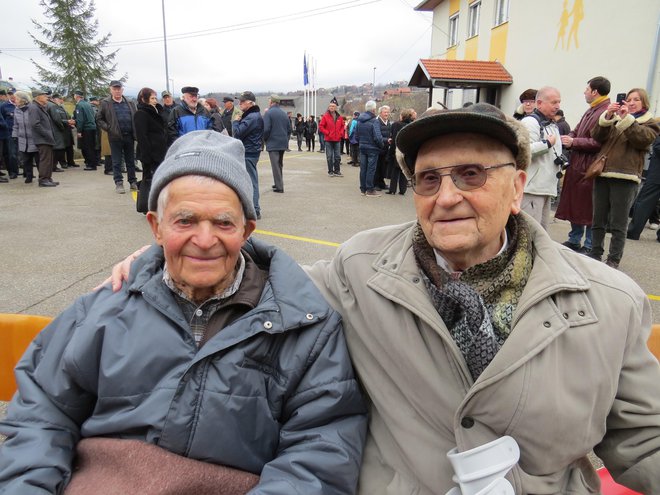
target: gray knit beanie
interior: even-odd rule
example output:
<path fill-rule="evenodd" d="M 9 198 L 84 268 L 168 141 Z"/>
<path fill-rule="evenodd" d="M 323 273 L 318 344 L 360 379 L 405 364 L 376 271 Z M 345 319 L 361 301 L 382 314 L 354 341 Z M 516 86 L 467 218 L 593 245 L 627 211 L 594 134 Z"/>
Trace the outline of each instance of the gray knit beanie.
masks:
<path fill-rule="evenodd" d="M 256 219 L 256 213 L 253 203 L 253 187 L 245 166 L 243 145 L 241 141 L 210 130 L 188 132 L 176 140 L 169 149 L 164 160 L 158 167 L 153 176 L 149 199 L 149 210 L 156 211 L 159 194 L 166 185 L 175 179 L 183 176 L 196 175 L 207 176 L 218 180 L 232 188 L 236 193 L 240 200 L 247 219 Z"/>

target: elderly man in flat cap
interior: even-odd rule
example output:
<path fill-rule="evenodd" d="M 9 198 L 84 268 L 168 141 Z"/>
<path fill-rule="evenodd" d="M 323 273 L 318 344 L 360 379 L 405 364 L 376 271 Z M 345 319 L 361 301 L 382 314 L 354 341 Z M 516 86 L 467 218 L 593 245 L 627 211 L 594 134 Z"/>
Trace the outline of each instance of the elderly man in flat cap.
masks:
<path fill-rule="evenodd" d="M 16 368 L 18 390 L 0 430 L 8 438 L 0 450 L 0 493 L 53 493 L 80 494 L 101 493 L 109 485 L 115 493 L 170 494 L 270 494 L 346 494 L 355 492 L 366 429 L 366 410 L 348 356 L 339 315 L 326 302 L 299 266 L 280 249 L 249 238 L 256 225 L 250 180 L 245 168 L 242 142 L 212 131 L 195 131 L 177 139 L 153 177 L 147 217 L 157 244 L 135 262 L 132 278 L 118 294 L 108 287 L 77 300 L 39 335 Z"/>
<path fill-rule="evenodd" d="M 599 492 L 599 479 L 586 455 L 593 449 L 618 482 L 647 495 L 660 492 L 660 366 L 646 346 L 651 324 L 650 306 L 644 292 L 624 274 L 552 241 L 541 225 L 520 210 L 530 155 L 529 135 L 523 125 L 488 104 L 478 103 L 464 109 L 429 114 L 402 128 L 397 137 L 399 164 L 411 182 L 417 218 L 409 223 L 360 233 L 342 245 L 332 261 L 316 263 L 307 271 L 330 303 L 341 313 L 354 368 L 370 400 L 370 428 L 357 492 L 361 494 L 505 494 L 582 494 Z"/>
<path fill-rule="evenodd" d="M 52 180 L 53 166 L 53 149 L 55 142 L 52 125 L 52 121 L 48 113 L 47 107 L 49 94 L 45 91 L 35 89 L 32 93 L 33 100 L 28 107 L 28 124 L 31 129 L 33 141 L 38 150 L 38 166 L 39 178 L 38 183 L 39 187 L 55 187 L 60 183 Z"/>
<path fill-rule="evenodd" d="M 229 135 L 229 136 L 233 136 L 232 121 L 241 115 L 240 109 L 234 105 L 234 98 L 230 96 L 225 96 L 222 100 L 224 109 L 222 113 L 222 122 Z"/>
<path fill-rule="evenodd" d="M 354 367 L 371 401 L 370 428 L 360 481 L 360 494 L 411 493 L 422 495 L 443 494 L 459 483 L 452 493 L 478 493 L 557 494 L 598 492 L 599 480 L 586 454 L 593 449 L 620 483 L 643 493 L 660 493 L 660 366 L 646 346 L 651 324 L 650 306 L 644 292 L 629 277 L 552 241 L 543 228 L 520 208 L 531 151 L 526 128 L 491 105 L 476 104 L 464 109 L 441 112 L 423 117 L 403 128 L 397 136 L 400 164 L 411 182 L 417 219 L 407 224 L 361 233 L 342 245 L 331 262 L 317 262 L 309 272 L 330 303 L 341 312 Z"/>
<path fill-rule="evenodd" d="M 169 114 L 168 127 L 169 140 L 170 144 L 180 137 L 190 132 L 198 130 L 214 130 L 220 133 L 223 129 L 214 125 L 214 121 L 210 113 L 199 101 L 199 91 L 198 87 L 186 86 L 181 89 L 182 96 L 181 102 L 172 109 Z"/>

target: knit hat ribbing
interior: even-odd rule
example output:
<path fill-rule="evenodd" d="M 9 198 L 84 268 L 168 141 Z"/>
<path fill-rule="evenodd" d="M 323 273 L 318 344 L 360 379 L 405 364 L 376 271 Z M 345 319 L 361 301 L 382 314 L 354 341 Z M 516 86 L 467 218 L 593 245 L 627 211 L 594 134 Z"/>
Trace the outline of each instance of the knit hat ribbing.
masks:
<path fill-rule="evenodd" d="M 252 201 L 253 193 L 252 184 L 245 165 L 243 144 L 238 140 L 211 130 L 189 132 L 177 139 L 169 149 L 164 160 L 158 167 L 153 175 L 149 200 L 149 210 L 156 211 L 159 194 L 165 186 L 176 178 L 192 175 L 197 175 L 210 177 L 222 182 L 232 188 L 236 193 L 240 200 L 247 219 L 256 219 L 256 212 Z"/>

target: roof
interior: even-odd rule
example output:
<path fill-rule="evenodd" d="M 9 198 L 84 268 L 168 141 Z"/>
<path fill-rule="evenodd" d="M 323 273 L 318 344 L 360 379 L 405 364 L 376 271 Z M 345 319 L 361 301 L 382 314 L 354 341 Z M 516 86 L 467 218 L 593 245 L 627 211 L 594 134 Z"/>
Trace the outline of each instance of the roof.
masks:
<path fill-rule="evenodd" d="M 414 8 L 415 11 L 432 11 L 444 0 L 423 0 L 422 2 L 415 7 Z"/>
<path fill-rule="evenodd" d="M 510 73 L 498 61 L 427 59 L 420 59 L 418 64 L 409 83 L 409 86 L 422 87 L 473 88 L 494 85 L 505 85 L 512 84 L 513 79 Z"/>

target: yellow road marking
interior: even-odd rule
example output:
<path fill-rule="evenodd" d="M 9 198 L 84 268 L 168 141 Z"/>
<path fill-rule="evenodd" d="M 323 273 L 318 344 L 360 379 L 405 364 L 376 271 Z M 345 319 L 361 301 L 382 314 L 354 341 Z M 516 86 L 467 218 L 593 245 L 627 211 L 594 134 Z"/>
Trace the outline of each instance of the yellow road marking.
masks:
<path fill-rule="evenodd" d="M 651 300 L 660 301 L 660 296 L 654 295 L 650 295 L 650 294 L 646 296 Z"/>
<path fill-rule="evenodd" d="M 278 233 L 277 232 L 267 231 L 256 229 L 254 232 L 258 234 L 288 239 L 317 244 L 329 246 L 333 247 L 337 247 L 341 244 L 338 243 L 309 238 Z"/>

